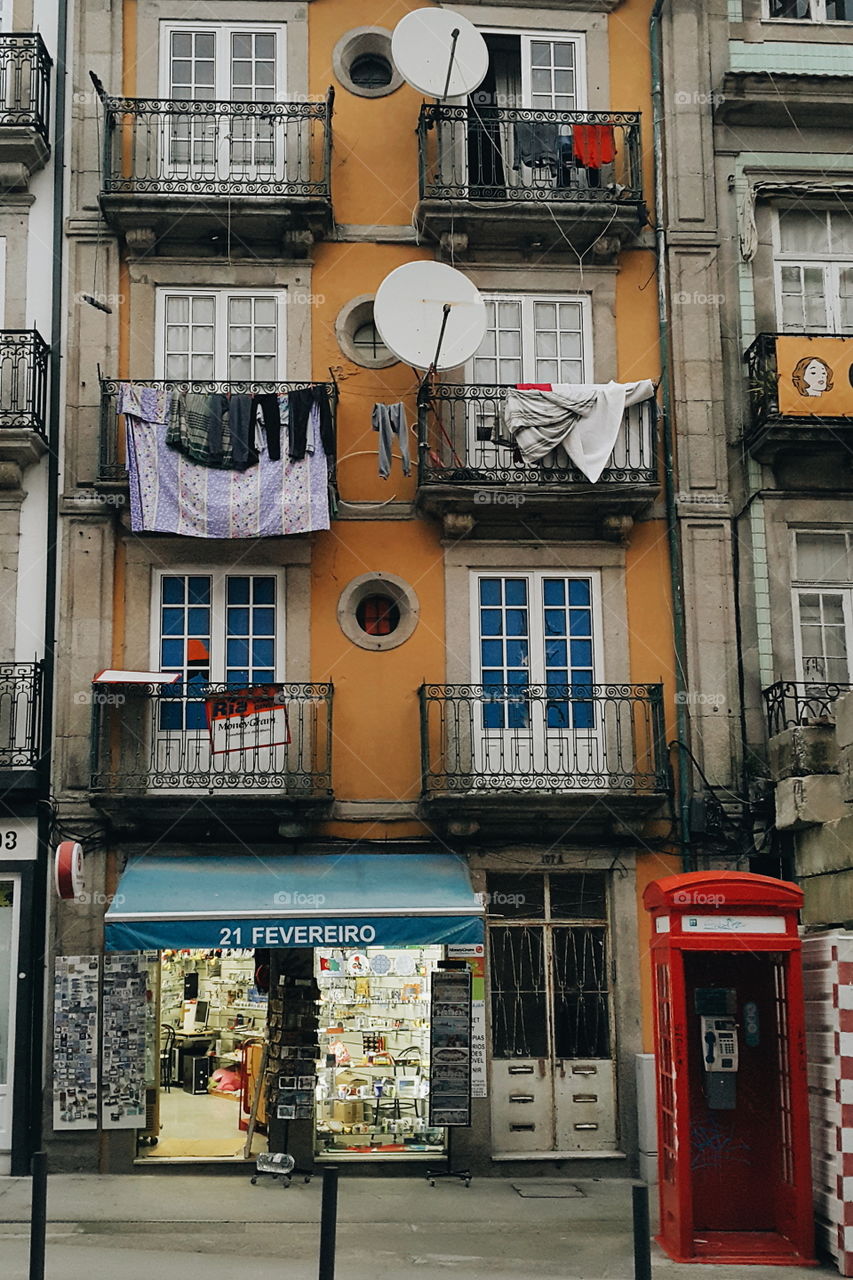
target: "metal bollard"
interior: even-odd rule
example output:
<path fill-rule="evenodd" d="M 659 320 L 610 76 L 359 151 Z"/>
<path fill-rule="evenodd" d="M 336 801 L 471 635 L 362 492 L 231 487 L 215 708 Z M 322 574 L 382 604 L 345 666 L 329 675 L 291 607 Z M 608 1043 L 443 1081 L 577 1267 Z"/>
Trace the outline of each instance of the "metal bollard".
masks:
<path fill-rule="evenodd" d="M 337 1167 L 329 1166 L 323 1169 L 320 1232 L 319 1280 L 334 1280 L 335 1272 L 338 1179 L 339 1171 Z"/>
<path fill-rule="evenodd" d="M 44 1280 L 45 1268 L 45 1250 L 47 1207 L 47 1155 L 44 1151 L 33 1153 L 31 1162 L 32 1184 L 29 1280 Z"/>
<path fill-rule="evenodd" d="M 652 1280 L 650 1223 L 649 1214 L 649 1189 L 647 1184 L 633 1185 L 632 1190 L 634 1252 L 634 1280 Z"/>

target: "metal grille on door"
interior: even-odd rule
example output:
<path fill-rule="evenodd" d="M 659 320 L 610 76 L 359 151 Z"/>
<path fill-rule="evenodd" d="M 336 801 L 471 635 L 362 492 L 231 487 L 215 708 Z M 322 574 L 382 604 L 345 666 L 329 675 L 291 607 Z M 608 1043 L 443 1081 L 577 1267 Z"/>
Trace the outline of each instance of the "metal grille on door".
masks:
<path fill-rule="evenodd" d="M 490 876 L 490 966 L 492 1017 L 492 1104 L 493 1138 L 496 1153 L 613 1150 L 616 1146 L 615 1099 L 604 873 L 550 873 L 536 876 Z"/>

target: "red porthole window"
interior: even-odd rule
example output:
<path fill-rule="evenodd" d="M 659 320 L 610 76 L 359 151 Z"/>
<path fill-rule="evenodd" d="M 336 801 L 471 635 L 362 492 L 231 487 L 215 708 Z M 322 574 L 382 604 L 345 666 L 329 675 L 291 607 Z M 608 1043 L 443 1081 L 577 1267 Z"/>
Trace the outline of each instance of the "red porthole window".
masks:
<path fill-rule="evenodd" d="M 400 609 L 393 599 L 387 596 L 377 594 L 368 596 L 359 602 L 356 609 L 356 619 L 362 631 L 371 636 L 383 636 L 392 634 L 400 624 Z"/>

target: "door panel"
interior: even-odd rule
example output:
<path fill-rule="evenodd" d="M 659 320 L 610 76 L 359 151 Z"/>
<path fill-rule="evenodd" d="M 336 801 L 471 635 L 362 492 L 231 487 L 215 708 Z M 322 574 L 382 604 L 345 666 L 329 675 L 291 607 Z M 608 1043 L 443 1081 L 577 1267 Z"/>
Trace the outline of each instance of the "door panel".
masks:
<path fill-rule="evenodd" d="M 553 1090 L 550 1059 L 516 1059 L 493 1062 L 491 1081 L 492 1142 L 495 1153 L 502 1154 L 545 1151 L 553 1150 Z"/>
<path fill-rule="evenodd" d="M 612 1060 L 588 1060 L 574 1061 L 557 1059 L 554 1070 L 554 1093 L 556 1149 L 562 1151 L 616 1150 L 615 1113 L 615 1075 Z"/>
<path fill-rule="evenodd" d="M 539 574 L 513 577 L 480 577 L 478 591 L 478 653 L 483 694 L 475 741 L 475 765 L 479 772 L 512 776 L 598 774 L 604 771 L 600 718 L 589 692 L 595 681 L 593 605 L 592 579 L 584 577 L 570 578 Z"/>
<path fill-rule="evenodd" d="M 501 1153 L 530 1152 L 553 1149 L 553 1089 L 549 1048 L 545 934 L 541 926 L 493 927 L 490 932 L 493 1056 L 491 1103 L 494 1149 Z"/>
<path fill-rule="evenodd" d="M 492 1112 L 493 1142 L 495 1153 L 601 1151 L 617 1149 L 615 1079 L 612 1044 L 607 933 L 605 924 L 523 924 L 489 925 L 492 1004 Z"/>
<path fill-rule="evenodd" d="M 0 1153 L 11 1152 L 13 1078 L 17 980 L 17 956 L 20 904 L 20 877 L 4 874 L 0 882 Z"/>

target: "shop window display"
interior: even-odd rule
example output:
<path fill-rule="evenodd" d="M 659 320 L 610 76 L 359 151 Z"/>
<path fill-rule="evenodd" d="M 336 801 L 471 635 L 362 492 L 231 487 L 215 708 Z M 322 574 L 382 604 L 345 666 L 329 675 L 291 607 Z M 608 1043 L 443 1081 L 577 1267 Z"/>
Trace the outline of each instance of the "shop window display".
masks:
<path fill-rule="evenodd" d="M 156 1037 L 156 1079 L 151 1082 L 157 1093 L 157 1107 L 148 1142 L 142 1142 L 141 1155 L 158 1158 L 242 1159 L 252 1097 L 252 1085 L 266 1035 L 268 998 L 257 986 L 256 957 L 253 951 L 181 951 L 162 951 L 158 968 L 159 989 L 152 992 L 155 1015 L 148 1021 L 152 1038 Z M 253 1150 L 266 1150 L 264 1116 L 261 1120 Z"/>
<path fill-rule="evenodd" d="M 320 989 L 320 1065 L 317 1082 L 316 1132 L 318 1153 L 358 1157 L 442 1152 L 446 1131 L 429 1126 L 429 979 L 443 955 L 443 947 L 434 947 L 316 950 L 316 974 Z"/>

